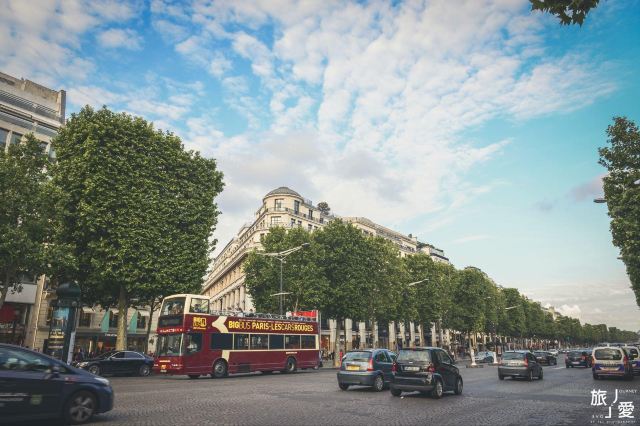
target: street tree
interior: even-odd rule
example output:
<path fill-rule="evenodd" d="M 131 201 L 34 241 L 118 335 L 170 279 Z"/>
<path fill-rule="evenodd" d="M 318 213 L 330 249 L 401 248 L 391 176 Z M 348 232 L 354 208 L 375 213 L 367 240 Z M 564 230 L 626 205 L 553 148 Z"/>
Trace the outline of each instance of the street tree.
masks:
<path fill-rule="evenodd" d="M 175 292 L 198 292 L 207 267 L 209 252 L 215 242 L 209 240 L 217 222 L 218 210 L 214 200 L 223 188 L 222 176 L 214 160 L 201 157 L 197 152 L 186 151 L 178 135 L 154 129 L 151 123 L 124 113 L 115 113 L 105 108 L 97 110 L 87 107 L 72 116 L 52 142 L 57 154 L 57 163 L 53 169 L 53 184 L 66 194 L 58 217 L 60 228 L 56 245 L 72 247 L 77 266 L 74 278 L 81 284 L 83 301 L 104 306 L 117 306 L 119 311 L 116 349 L 126 349 L 126 313 L 132 299 L 149 300 Z"/>
<path fill-rule="evenodd" d="M 327 215 L 329 215 L 331 210 L 330 207 L 327 202 L 321 201 L 323 202 L 319 202 L 317 206 L 321 213 Z"/>
<path fill-rule="evenodd" d="M 6 153 L 3 145 L 0 150 L 0 275 L 1 284 L 0 291 L 0 309 L 10 291 L 21 292 L 20 280 L 24 276 L 37 277 L 46 267 L 45 244 L 49 222 L 47 203 L 49 194 L 47 189 L 48 173 L 48 157 L 44 155 L 38 140 L 30 133 L 25 142 L 18 144 L 11 144 Z"/>
<path fill-rule="evenodd" d="M 575 24 L 582 25 L 587 15 L 590 11 L 598 6 L 599 0 L 529 0 L 531 4 L 531 10 L 533 11 L 537 10 L 549 13 L 557 17 L 562 25 L 568 25 Z"/>
<path fill-rule="evenodd" d="M 637 303 L 640 307 L 640 184 L 636 183 L 640 180 L 640 132 L 637 125 L 632 121 L 624 117 L 615 117 L 613 123 L 607 127 L 608 146 L 599 149 L 600 158 L 599 163 L 607 169 L 608 173 L 603 179 L 604 193 L 608 208 L 608 213 L 611 219 L 610 227 L 613 239 L 613 244 L 620 249 L 621 256 L 626 268 Z"/>
<path fill-rule="evenodd" d="M 504 323 L 504 333 L 509 336 L 523 338 L 526 330 L 526 321 L 525 310 L 522 303 L 522 297 L 517 289 L 513 288 L 504 288 L 502 291 L 506 306 L 512 308 L 505 312 L 506 319 Z"/>

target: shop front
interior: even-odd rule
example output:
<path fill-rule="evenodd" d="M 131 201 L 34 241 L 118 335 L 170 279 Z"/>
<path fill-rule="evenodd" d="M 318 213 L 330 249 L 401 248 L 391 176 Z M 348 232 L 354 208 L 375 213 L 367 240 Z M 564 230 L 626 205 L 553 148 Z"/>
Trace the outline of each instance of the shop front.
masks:
<path fill-rule="evenodd" d="M 5 302 L 0 310 L 0 343 L 6 343 L 18 345 L 23 345 L 25 340 L 26 326 L 25 322 L 28 317 L 30 305 L 29 304 Z"/>

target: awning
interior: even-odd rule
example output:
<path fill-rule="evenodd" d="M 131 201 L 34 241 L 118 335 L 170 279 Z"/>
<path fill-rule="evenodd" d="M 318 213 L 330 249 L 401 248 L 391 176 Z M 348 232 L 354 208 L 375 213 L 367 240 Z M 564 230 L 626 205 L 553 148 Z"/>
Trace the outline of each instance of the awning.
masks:
<path fill-rule="evenodd" d="M 120 311 L 116 308 L 110 308 L 110 310 L 109 308 L 110 312 L 115 313 L 113 314 L 118 314 L 119 312 Z"/>
<path fill-rule="evenodd" d="M 82 312 L 85 313 L 94 314 L 95 312 L 95 310 L 91 307 L 82 307 Z"/>

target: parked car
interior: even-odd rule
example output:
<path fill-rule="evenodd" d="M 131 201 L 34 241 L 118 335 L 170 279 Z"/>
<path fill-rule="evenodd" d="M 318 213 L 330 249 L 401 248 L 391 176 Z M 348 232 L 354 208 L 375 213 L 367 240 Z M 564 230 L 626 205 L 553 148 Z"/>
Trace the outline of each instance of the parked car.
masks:
<path fill-rule="evenodd" d="M 461 395 L 463 388 L 463 380 L 455 363 L 447 353 L 440 348 L 427 347 L 400 349 L 396 361 L 392 367 L 392 379 L 390 385 L 390 391 L 393 396 L 400 396 L 403 391 L 419 391 L 425 394 L 429 394 L 435 399 L 441 398 L 444 392 L 452 391 L 457 395 Z"/>
<path fill-rule="evenodd" d="M 89 421 L 95 414 L 107 412 L 113 408 L 114 394 L 108 380 L 73 367 L 46 355 L 24 348 L 7 344 L 0 344 L 0 395 L 4 396 L 0 405 L 0 418 L 4 421 L 32 421 L 57 417 L 70 424 L 80 424 Z"/>
<path fill-rule="evenodd" d="M 497 361 L 497 356 L 495 352 L 491 351 L 482 351 L 477 353 L 475 357 L 475 361 L 481 363 L 496 363 Z"/>
<path fill-rule="evenodd" d="M 560 351 L 556 349 L 551 349 L 546 352 L 548 352 L 557 358 L 559 355 Z"/>
<path fill-rule="evenodd" d="M 592 368 L 593 378 L 597 380 L 603 377 L 622 377 L 627 380 L 633 380 L 633 369 L 628 355 L 622 347 L 612 346 L 602 346 L 593 349 L 593 364 Z"/>
<path fill-rule="evenodd" d="M 566 357 L 565 362 L 566 368 L 580 367 L 590 368 L 592 364 L 591 354 L 588 350 L 584 349 L 577 349 L 569 352 Z"/>
<path fill-rule="evenodd" d="M 629 358 L 633 371 L 634 375 L 640 375 L 640 349 L 636 346 L 624 346 L 623 349 L 627 354 Z"/>
<path fill-rule="evenodd" d="M 534 354 L 536 358 L 536 359 L 540 364 L 553 365 L 557 365 L 557 360 L 556 356 L 555 356 L 549 352 L 545 351 L 535 351 Z"/>
<path fill-rule="evenodd" d="M 396 356 L 395 353 L 385 349 L 362 349 L 347 352 L 342 358 L 340 368 L 337 374 L 338 385 L 340 389 L 346 390 L 352 385 L 370 386 L 376 391 L 382 391 L 384 387 L 388 386 L 391 379 L 391 369 Z"/>
<path fill-rule="evenodd" d="M 513 377 L 511 378 L 522 377 L 530 381 L 535 377 L 541 380 L 543 379 L 543 370 L 535 355 L 528 351 L 508 351 L 503 354 L 502 360 L 498 368 L 498 376 L 499 380 L 504 380 L 505 377 Z"/>
<path fill-rule="evenodd" d="M 84 369 L 95 375 L 101 375 L 108 374 L 117 375 L 122 374 L 131 375 L 148 376 L 151 372 L 154 362 L 153 358 L 138 352 L 132 351 L 109 351 L 95 358 L 75 363 L 78 368 Z"/>

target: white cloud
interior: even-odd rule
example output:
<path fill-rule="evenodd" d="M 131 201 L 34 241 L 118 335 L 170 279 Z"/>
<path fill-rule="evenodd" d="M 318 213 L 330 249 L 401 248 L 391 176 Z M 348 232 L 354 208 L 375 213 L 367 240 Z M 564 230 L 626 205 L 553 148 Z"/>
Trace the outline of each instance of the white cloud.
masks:
<path fill-rule="evenodd" d="M 101 46 L 107 48 L 124 48 L 130 50 L 139 50 L 142 46 L 142 38 L 134 30 L 130 29 L 111 28 L 100 33 L 97 38 L 98 41 Z"/>
<path fill-rule="evenodd" d="M 580 318 L 581 316 L 582 311 L 580 307 L 576 304 L 571 305 L 565 304 L 561 306 L 556 308 L 557 311 L 564 316 L 567 316 L 575 318 Z"/>

